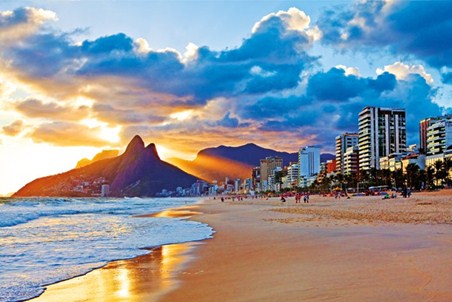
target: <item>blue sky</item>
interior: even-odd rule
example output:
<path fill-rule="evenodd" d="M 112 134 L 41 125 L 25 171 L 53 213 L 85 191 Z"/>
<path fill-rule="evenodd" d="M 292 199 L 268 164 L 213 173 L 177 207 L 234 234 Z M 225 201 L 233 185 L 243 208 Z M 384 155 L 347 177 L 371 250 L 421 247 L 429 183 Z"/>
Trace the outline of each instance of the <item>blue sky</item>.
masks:
<path fill-rule="evenodd" d="M 334 150 L 334 137 L 345 131 L 357 131 L 357 114 L 365 106 L 403 107 L 407 112 L 408 143 L 417 143 L 419 119 L 452 111 L 452 5 L 446 1 L 202 1 L 0 1 L 0 158 L 18 158 L 17 147 L 22 146 L 61 160 L 50 169 L 37 166 L 29 178 L 57 172 L 73 166 L 76 158 L 89 157 L 101 149 L 122 147 L 137 133 L 147 141 L 156 143 L 163 158 L 172 156 L 193 157 L 199 149 L 221 145 L 238 145 L 250 142 L 279 150 L 294 151 L 307 144 L 321 145 L 324 151 Z M 12 161 L 3 159 L 3 167 Z M 31 165 L 24 161 L 24 170 Z"/>

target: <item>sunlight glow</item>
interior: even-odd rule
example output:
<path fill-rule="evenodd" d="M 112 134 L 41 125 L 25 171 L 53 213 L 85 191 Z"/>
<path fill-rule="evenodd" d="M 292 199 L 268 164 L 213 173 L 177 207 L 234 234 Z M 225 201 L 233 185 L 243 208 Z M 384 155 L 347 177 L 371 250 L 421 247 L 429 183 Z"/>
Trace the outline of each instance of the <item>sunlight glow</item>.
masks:
<path fill-rule="evenodd" d="M 99 135 L 102 139 L 112 143 L 117 143 L 120 141 L 120 137 L 119 135 L 121 128 L 121 126 L 112 127 L 102 126 L 101 126 Z"/>
<path fill-rule="evenodd" d="M 160 158 L 164 160 L 171 158 L 180 158 L 188 160 L 193 160 L 196 156 L 196 154 L 188 154 L 184 152 L 176 150 L 177 149 L 172 148 L 168 148 L 168 147 L 157 144 L 156 147 L 158 153 Z"/>
<path fill-rule="evenodd" d="M 123 268 L 119 269 L 119 273 L 116 277 L 119 284 L 119 287 L 116 293 L 118 297 L 124 298 L 128 298 L 130 295 L 130 289 L 129 291 L 130 286 L 130 282 L 129 271 L 126 269 L 121 269 Z"/>
<path fill-rule="evenodd" d="M 8 139 L 6 143 L 3 138 L 3 145 L 0 145 L 0 165 L 2 173 L 0 173 L 0 195 L 9 195 L 19 189 L 27 183 L 37 178 L 63 172 L 74 168 L 77 162 L 84 157 L 91 158 L 100 151 L 96 148 L 90 147 L 59 147 L 41 143 L 37 144 L 28 139 L 20 138 L 16 140 Z M 12 160 L 12 159 L 20 158 L 20 160 Z"/>
<path fill-rule="evenodd" d="M 101 122 L 95 119 L 85 119 L 81 121 L 81 123 L 91 128 L 97 132 L 99 137 L 103 140 L 113 143 L 117 143 L 121 140 L 119 134 L 122 128 L 121 126 L 112 127 L 107 124 L 108 123 Z"/>
<path fill-rule="evenodd" d="M 170 115 L 170 116 L 172 119 L 176 119 L 180 121 L 186 120 L 187 119 L 192 116 L 193 112 L 193 110 L 184 110 L 186 111 L 177 112 Z"/>

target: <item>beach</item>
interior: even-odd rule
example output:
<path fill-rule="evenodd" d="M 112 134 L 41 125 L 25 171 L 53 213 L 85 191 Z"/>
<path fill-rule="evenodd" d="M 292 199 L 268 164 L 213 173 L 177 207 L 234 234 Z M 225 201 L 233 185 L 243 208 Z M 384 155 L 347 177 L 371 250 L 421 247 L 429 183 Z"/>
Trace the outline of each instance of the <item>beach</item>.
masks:
<path fill-rule="evenodd" d="M 452 194 L 451 190 L 429 193 L 414 193 L 411 198 L 400 198 L 383 200 L 381 196 L 341 198 L 341 199 L 312 195 L 309 203 L 295 203 L 293 197 L 282 203 L 277 198 L 236 201 L 207 198 L 200 204 L 175 209 L 159 214 L 166 216 L 186 216 L 212 226 L 215 231 L 214 238 L 199 242 L 164 246 L 148 255 L 110 263 L 106 266 L 79 277 L 52 285 L 38 298 L 31 301 L 265 301 L 452 301 Z"/>

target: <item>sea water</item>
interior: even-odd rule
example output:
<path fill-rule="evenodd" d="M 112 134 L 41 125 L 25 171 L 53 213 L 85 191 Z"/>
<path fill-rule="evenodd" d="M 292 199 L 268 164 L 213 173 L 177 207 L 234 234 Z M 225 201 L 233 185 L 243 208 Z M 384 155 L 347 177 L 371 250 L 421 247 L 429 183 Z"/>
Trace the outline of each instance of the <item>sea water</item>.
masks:
<path fill-rule="evenodd" d="M 147 253 L 143 248 L 205 239 L 212 236 L 213 231 L 208 225 L 180 218 L 136 217 L 138 215 L 154 213 L 166 209 L 197 202 L 197 198 L 132 198 L 124 199 L 102 198 L 22 198 L 20 199 L 0 199 L 0 301 L 16 301 L 28 299 L 40 295 L 46 285 L 77 276 L 104 265 L 109 261 L 130 258 Z"/>

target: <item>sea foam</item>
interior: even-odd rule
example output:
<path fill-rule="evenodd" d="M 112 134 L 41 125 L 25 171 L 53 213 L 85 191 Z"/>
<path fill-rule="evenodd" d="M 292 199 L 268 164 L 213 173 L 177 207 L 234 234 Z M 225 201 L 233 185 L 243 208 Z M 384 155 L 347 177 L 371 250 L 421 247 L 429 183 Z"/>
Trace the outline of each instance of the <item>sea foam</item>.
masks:
<path fill-rule="evenodd" d="M 205 239 L 211 237 L 213 231 L 208 225 L 179 218 L 133 217 L 137 215 L 152 213 L 198 201 L 194 198 L 184 198 L 164 199 L 152 198 L 112 199 L 73 199 L 47 198 L 45 199 L 12 199 L 0 204 L 0 262 L 2 266 L 0 273 L 0 301 L 16 301 L 32 298 L 42 293 L 45 285 L 86 273 L 113 260 L 131 258 L 146 253 L 143 248 Z"/>

